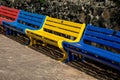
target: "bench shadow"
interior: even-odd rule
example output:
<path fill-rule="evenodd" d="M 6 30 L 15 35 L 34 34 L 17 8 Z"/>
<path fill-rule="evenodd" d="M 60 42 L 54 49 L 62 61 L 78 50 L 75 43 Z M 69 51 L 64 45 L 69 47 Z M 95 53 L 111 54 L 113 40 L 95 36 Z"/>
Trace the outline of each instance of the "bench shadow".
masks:
<path fill-rule="evenodd" d="M 87 74 L 99 80 L 120 80 L 120 78 L 119 71 L 115 70 L 116 69 L 109 68 L 109 67 L 97 62 L 90 60 L 86 62 L 83 62 L 79 60 L 80 61 L 72 61 L 65 64 L 74 68 Z M 60 58 L 61 55 L 53 51 L 50 50 L 52 49 L 49 49 L 44 46 L 39 46 L 39 48 L 34 46 L 33 47 L 29 47 L 49 57 L 53 59 L 58 60 L 58 55 Z"/>
<path fill-rule="evenodd" d="M 1 27 L 3 26 L 0 26 L 0 34 L 2 34 L 2 30 Z"/>
<path fill-rule="evenodd" d="M 80 61 L 72 61 L 65 64 L 69 66 L 70 66 L 89 75 L 99 80 L 120 80 L 120 74 L 119 74 L 120 72 L 114 69 L 110 68 L 109 67 L 97 62 L 91 60 L 87 60 L 87 62 L 83 62 L 79 60 Z M 58 59 L 59 58 L 63 56 L 60 54 L 58 54 L 59 52 L 60 51 L 56 52 L 53 51 L 57 49 L 53 49 L 53 50 L 46 46 L 30 46 L 32 47 L 28 47 L 43 54 L 57 61 Z M 21 38 L 14 36 L 16 37 L 12 36 L 5 36 L 7 37 L 23 45 L 24 45 L 24 41 L 20 39 Z"/>
<path fill-rule="evenodd" d="M 97 62 L 91 60 L 86 62 L 78 61 L 73 61 L 68 63 L 69 66 L 73 67 L 78 70 L 83 72 L 99 80 L 120 80 L 120 78 L 119 71 L 115 70 L 116 69 L 109 68 L 109 67 Z"/>

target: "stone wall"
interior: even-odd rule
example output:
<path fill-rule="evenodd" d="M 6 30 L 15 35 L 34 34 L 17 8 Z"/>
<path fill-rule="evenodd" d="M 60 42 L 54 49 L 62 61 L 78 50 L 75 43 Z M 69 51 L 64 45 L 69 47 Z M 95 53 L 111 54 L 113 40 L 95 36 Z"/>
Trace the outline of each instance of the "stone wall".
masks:
<path fill-rule="evenodd" d="M 114 13 L 112 13 L 114 10 L 114 4 L 111 2 L 106 0 L 105 2 L 99 2 L 100 0 L 99 1 L 97 0 L 96 1 L 90 0 L 45 0 L 45 2 L 41 2 L 38 0 L 8 0 L 5 1 L 3 0 L 4 4 L 2 4 L 10 7 L 14 7 L 19 9 L 23 9 L 23 10 L 35 13 L 40 13 L 46 15 L 52 16 L 53 17 L 67 20 L 76 22 L 81 23 L 89 23 L 93 25 L 109 28 L 116 29 L 118 30 L 119 28 L 117 23 L 116 22 L 116 18 L 115 20 L 114 16 L 110 16 Z"/>

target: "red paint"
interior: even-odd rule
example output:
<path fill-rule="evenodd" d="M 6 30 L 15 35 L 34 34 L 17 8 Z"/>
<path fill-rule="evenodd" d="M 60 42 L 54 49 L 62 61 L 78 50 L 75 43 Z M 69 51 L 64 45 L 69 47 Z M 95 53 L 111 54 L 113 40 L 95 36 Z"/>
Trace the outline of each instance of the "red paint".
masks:
<path fill-rule="evenodd" d="M 4 20 L 10 22 L 15 21 L 18 16 L 18 15 L 20 11 L 20 10 L 12 8 L 9 8 L 4 6 L 0 6 L 0 26 L 2 24 L 2 20 Z"/>

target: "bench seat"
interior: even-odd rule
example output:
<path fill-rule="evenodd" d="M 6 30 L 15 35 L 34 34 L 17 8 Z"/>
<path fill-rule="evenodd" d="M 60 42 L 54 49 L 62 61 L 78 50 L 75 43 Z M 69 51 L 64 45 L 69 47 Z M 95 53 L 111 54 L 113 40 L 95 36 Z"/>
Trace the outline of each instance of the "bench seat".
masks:
<path fill-rule="evenodd" d="M 57 47 L 58 47 L 58 43 L 59 45 L 58 41 L 62 40 L 63 42 L 63 40 L 71 42 L 73 40 L 67 39 L 59 36 L 53 35 L 55 34 L 50 34 L 46 32 L 42 31 L 36 31 L 36 33 L 41 33 L 39 35 L 35 35 L 35 33 L 32 33 L 28 35 L 30 36 L 34 36 L 36 38 L 34 39 L 45 41 L 43 42 L 48 43 Z M 33 44 L 32 42 L 31 44 Z M 54 37 L 54 38 L 53 39 L 53 37 Z"/>
<path fill-rule="evenodd" d="M 64 44 L 68 44 L 67 46 L 71 46 L 71 48 L 68 49 L 74 50 L 75 49 L 79 49 L 83 51 L 78 51 L 78 53 L 87 51 L 88 52 L 90 52 L 87 54 L 93 55 L 99 57 L 103 57 L 103 58 L 111 60 L 111 62 L 114 61 L 118 63 L 120 63 L 120 54 L 111 52 L 109 51 L 107 51 L 103 49 L 98 48 L 94 46 L 92 46 L 85 44 L 75 43 L 71 43 L 69 44 L 68 43 L 64 42 L 62 43 Z M 67 49 L 67 47 L 64 48 Z M 73 46 L 73 49 L 70 49 L 72 48 Z M 83 53 L 81 53 L 81 54 L 82 54 Z M 112 57 L 111 58 L 111 56 L 112 56 Z"/>
<path fill-rule="evenodd" d="M 104 48 L 99 47 L 91 44 L 93 43 L 93 42 L 100 45 L 107 47 L 109 47 L 111 49 L 120 50 L 120 38 L 119 31 L 115 31 L 111 29 L 107 29 L 94 26 L 93 26 L 89 24 L 88 24 L 86 28 L 83 36 L 80 41 L 81 42 L 74 43 L 70 43 L 65 41 L 62 43 L 63 45 L 64 50 L 67 52 L 69 57 L 68 56 L 68 61 L 71 61 L 75 59 L 71 57 L 75 56 L 75 54 L 79 54 L 83 56 L 84 57 L 86 57 L 94 60 L 104 64 L 110 66 L 119 70 L 120 70 L 120 53 L 111 51 L 108 48 L 108 50 Z M 89 41 L 92 43 L 87 43 Z"/>
<path fill-rule="evenodd" d="M 59 19 L 54 18 L 47 16 L 43 26 L 41 30 L 31 30 L 27 29 L 26 32 L 27 36 L 29 36 L 31 40 L 30 41 L 30 45 L 38 44 L 36 43 L 38 42 L 34 42 L 38 40 L 43 41 L 43 43 L 48 44 L 55 46 L 59 48 L 63 51 L 64 58 L 62 60 L 66 59 L 67 57 L 66 53 L 65 52 L 62 47 L 62 41 L 74 42 L 78 42 L 80 39 L 84 30 L 85 26 L 85 24 L 83 24 L 72 22 Z"/>
<path fill-rule="evenodd" d="M 13 30 L 21 33 L 25 34 L 25 30 L 28 28 L 32 30 L 34 30 L 34 28 L 23 24 L 21 24 L 17 22 L 6 22 L 8 23 L 3 23 L 5 27 Z"/>

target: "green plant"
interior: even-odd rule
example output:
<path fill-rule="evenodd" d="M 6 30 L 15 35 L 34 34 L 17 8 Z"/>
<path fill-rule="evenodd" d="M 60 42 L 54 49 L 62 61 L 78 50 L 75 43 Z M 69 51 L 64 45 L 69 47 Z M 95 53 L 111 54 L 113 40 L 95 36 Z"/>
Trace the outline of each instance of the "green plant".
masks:
<path fill-rule="evenodd" d="M 44 2 L 46 0 L 39 0 L 40 2 Z"/>

